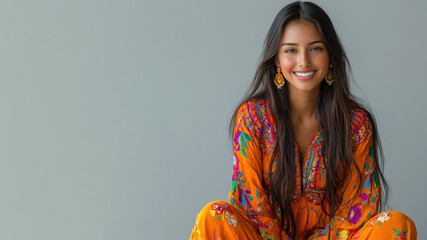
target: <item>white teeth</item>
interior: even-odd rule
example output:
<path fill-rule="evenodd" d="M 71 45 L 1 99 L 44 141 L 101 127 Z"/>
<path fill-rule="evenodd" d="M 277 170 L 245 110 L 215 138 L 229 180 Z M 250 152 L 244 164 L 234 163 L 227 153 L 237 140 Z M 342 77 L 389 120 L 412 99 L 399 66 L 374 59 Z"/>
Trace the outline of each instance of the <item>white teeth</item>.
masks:
<path fill-rule="evenodd" d="M 298 76 L 306 77 L 311 75 L 314 74 L 315 71 L 312 71 L 310 72 L 303 73 L 297 72 L 294 73 Z"/>

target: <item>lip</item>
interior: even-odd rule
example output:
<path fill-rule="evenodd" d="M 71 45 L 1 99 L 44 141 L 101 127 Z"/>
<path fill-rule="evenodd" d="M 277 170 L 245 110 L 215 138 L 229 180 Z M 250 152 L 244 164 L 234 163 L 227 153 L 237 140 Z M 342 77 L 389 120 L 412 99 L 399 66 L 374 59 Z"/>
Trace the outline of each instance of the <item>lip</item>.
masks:
<path fill-rule="evenodd" d="M 317 70 L 312 70 L 310 71 L 296 71 L 292 72 L 296 78 L 297 77 L 300 80 L 310 80 L 315 75 L 316 71 Z M 312 72 L 314 71 L 314 73 L 308 76 L 299 76 L 295 73 L 297 72 L 298 73 L 303 73 Z"/>

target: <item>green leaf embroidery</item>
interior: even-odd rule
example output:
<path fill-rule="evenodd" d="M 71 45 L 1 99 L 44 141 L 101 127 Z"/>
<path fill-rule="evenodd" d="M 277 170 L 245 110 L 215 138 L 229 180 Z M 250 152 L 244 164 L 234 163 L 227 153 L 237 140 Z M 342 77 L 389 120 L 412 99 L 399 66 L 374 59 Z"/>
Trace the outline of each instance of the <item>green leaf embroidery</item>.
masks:
<path fill-rule="evenodd" d="M 214 218 L 216 220 L 220 220 L 221 219 L 221 215 L 219 215 Z"/>
<path fill-rule="evenodd" d="M 240 139 L 240 151 L 243 156 L 247 158 L 247 153 L 246 155 L 245 149 L 248 149 L 248 146 L 246 141 L 248 141 L 252 143 L 253 142 L 248 134 L 244 132 L 241 132 L 239 139 Z"/>
<path fill-rule="evenodd" d="M 378 187 L 379 185 L 379 181 L 378 174 L 375 172 L 373 172 L 373 180 L 374 178 L 375 187 Z"/>
<path fill-rule="evenodd" d="M 232 193 L 234 194 L 238 185 L 238 182 L 235 180 L 233 180 L 232 183 Z"/>
<path fill-rule="evenodd" d="M 378 221 L 377 224 L 379 226 L 383 225 L 382 224 L 382 223 Z"/>
<path fill-rule="evenodd" d="M 244 139 L 242 142 L 243 144 L 245 149 L 248 149 L 248 146 L 246 141 Z"/>
<path fill-rule="evenodd" d="M 245 150 L 241 147 L 240 146 L 240 151 L 243 156 L 247 158 L 247 156 Z"/>
<path fill-rule="evenodd" d="M 252 142 L 252 141 L 250 137 L 247 133 L 243 132 L 240 134 L 242 134 L 244 139 L 250 141 L 248 142 Z"/>

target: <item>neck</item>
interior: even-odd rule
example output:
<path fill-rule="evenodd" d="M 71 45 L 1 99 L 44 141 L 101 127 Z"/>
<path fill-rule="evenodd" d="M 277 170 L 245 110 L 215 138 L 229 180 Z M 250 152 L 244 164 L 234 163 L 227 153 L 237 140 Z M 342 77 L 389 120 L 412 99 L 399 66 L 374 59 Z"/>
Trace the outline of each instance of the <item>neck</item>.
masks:
<path fill-rule="evenodd" d="M 313 121 L 317 122 L 316 110 L 319 94 L 320 88 L 317 88 L 311 91 L 301 91 L 294 88 L 289 88 L 290 97 L 291 117 L 295 125 L 299 125 L 301 123 L 311 122 Z"/>

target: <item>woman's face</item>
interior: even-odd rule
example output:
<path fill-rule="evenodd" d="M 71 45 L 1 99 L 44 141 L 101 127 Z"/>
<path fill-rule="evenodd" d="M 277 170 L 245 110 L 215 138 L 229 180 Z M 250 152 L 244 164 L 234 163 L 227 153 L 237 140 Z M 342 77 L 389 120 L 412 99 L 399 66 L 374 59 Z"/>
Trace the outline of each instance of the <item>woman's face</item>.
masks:
<path fill-rule="evenodd" d="M 311 91 L 316 90 L 321 82 L 327 74 L 329 66 L 329 56 L 321 37 L 321 36 L 314 24 L 310 21 L 306 20 L 302 20 L 289 22 L 285 28 L 281 41 L 281 43 L 276 61 L 276 65 L 280 68 L 287 82 L 290 91 L 294 91 L 291 89 L 297 89 L 301 91 Z"/>

